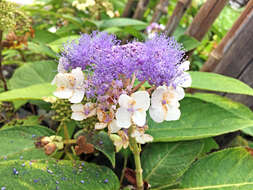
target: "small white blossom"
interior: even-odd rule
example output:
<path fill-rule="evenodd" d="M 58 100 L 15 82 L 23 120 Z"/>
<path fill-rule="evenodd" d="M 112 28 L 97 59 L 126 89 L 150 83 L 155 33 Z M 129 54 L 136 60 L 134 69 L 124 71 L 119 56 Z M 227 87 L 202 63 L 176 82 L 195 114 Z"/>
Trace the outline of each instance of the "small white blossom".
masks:
<path fill-rule="evenodd" d="M 121 131 L 118 131 L 118 135 L 114 134 L 111 134 L 110 137 L 113 142 L 115 147 L 116 147 L 116 152 L 119 152 L 122 148 L 126 149 L 128 147 L 129 143 L 129 138 L 127 134 L 123 131 L 119 130 Z"/>
<path fill-rule="evenodd" d="M 181 113 L 179 109 L 180 103 L 177 101 L 181 100 L 184 96 L 184 91 L 182 88 L 178 88 L 174 89 L 173 87 L 162 86 L 159 86 L 153 93 L 151 97 L 151 106 L 149 110 L 150 115 L 152 119 L 156 122 L 160 123 L 166 120 L 166 121 L 177 120 L 180 118 Z"/>
<path fill-rule="evenodd" d="M 91 102 L 84 104 L 86 105 L 80 104 L 75 104 L 71 106 L 71 108 L 73 112 L 71 118 L 72 119 L 79 121 L 83 120 L 96 115 L 96 108 L 94 103 L 89 103 Z"/>
<path fill-rule="evenodd" d="M 143 144 L 148 143 L 146 142 L 151 142 L 153 141 L 153 137 L 149 135 L 144 133 L 145 131 L 145 130 L 141 128 L 137 128 L 136 130 L 135 128 L 131 134 L 131 137 L 135 138 L 138 143 Z"/>
<path fill-rule="evenodd" d="M 70 99 L 68 100 L 72 103 L 80 103 L 82 100 L 84 96 L 84 91 L 83 87 L 84 77 L 82 70 L 78 66 L 78 68 L 72 70 L 71 73 L 58 73 L 55 77 L 52 83 L 52 84 L 56 84 L 57 88 L 57 89 L 54 93 L 55 96 L 61 99 Z"/>
<path fill-rule="evenodd" d="M 179 87 L 187 88 L 191 86 L 192 80 L 190 74 L 184 71 L 188 71 L 190 67 L 190 62 L 188 61 L 186 61 L 182 63 L 179 67 L 179 69 L 184 73 L 179 77 L 177 78 L 175 82 L 178 86 Z"/>
<path fill-rule="evenodd" d="M 116 114 L 117 125 L 122 128 L 129 128 L 132 124 L 133 123 L 137 125 L 137 126 L 141 126 L 145 125 L 146 121 L 146 112 L 148 109 L 150 105 L 150 99 L 149 94 L 145 91 L 139 91 L 134 93 L 129 96 L 125 94 L 120 95 L 119 100 L 119 104 L 120 106 L 117 111 Z"/>
<path fill-rule="evenodd" d="M 115 120 L 114 120 L 109 124 L 108 128 L 109 127 L 110 134 L 111 133 L 116 133 L 122 128 L 117 125 L 117 121 Z"/>

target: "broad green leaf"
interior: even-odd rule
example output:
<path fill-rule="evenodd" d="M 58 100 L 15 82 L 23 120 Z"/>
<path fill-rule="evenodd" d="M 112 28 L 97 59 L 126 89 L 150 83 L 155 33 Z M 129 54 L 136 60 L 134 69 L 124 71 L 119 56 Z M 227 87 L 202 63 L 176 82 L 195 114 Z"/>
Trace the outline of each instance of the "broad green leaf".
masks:
<path fill-rule="evenodd" d="M 46 44 L 50 47 L 51 47 L 52 50 L 56 52 L 60 52 L 61 49 L 63 49 L 63 45 L 68 42 L 72 42 L 70 41 L 75 40 L 81 37 L 78 35 L 71 35 L 73 36 L 69 36 L 61 38 L 52 42 L 48 44 Z"/>
<path fill-rule="evenodd" d="M 86 137 L 88 142 L 94 145 L 95 149 L 99 150 L 100 151 L 108 158 L 111 163 L 114 168 L 115 166 L 115 153 L 114 146 L 112 141 L 106 132 L 102 131 L 101 131 L 97 133 L 89 133 L 83 132 L 83 129 L 75 134 L 75 138 L 82 135 Z"/>
<path fill-rule="evenodd" d="M 206 190 L 204 189 L 213 190 L 234 190 L 238 189 L 245 190 L 249 190 L 253 189 L 253 158 L 251 153 L 244 148 L 231 148 L 233 149 L 228 149 L 214 153 L 196 162 L 185 174 L 182 179 L 182 182 L 178 190 Z"/>
<path fill-rule="evenodd" d="M 114 146 L 112 141 L 106 132 L 100 131 L 97 135 L 93 136 L 92 140 L 92 144 L 94 144 L 94 147 L 98 150 L 102 152 L 110 161 L 113 167 L 115 167 L 115 153 Z"/>
<path fill-rule="evenodd" d="M 102 20 L 98 25 L 99 28 L 103 28 L 118 27 L 135 26 L 141 26 L 145 27 L 149 24 L 148 23 L 138 20 L 127 18 L 115 18 L 107 20 Z"/>
<path fill-rule="evenodd" d="M 249 119 L 253 120 L 253 112 L 246 106 L 240 103 L 236 102 L 233 101 L 225 97 L 219 96 L 214 94 L 202 93 L 196 93 L 192 95 L 190 94 L 185 95 L 188 97 L 192 97 L 200 99 L 217 105 L 217 106 L 221 107 L 234 114 L 242 118 Z M 242 129 L 243 132 L 249 135 L 253 136 L 253 126 L 251 127 Z"/>
<path fill-rule="evenodd" d="M 190 97 L 199 99 L 216 105 L 227 110 L 228 111 L 242 118 L 249 119 L 253 120 L 253 112 L 246 106 L 240 103 L 233 101 L 230 99 L 226 97 L 220 96 L 215 94 L 203 93 L 196 93 L 192 94 L 186 94 L 186 97 Z"/>
<path fill-rule="evenodd" d="M 1 93 L 0 94 L 0 101 L 5 101 L 22 100 L 41 100 L 45 97 L 52 96 L 54 91 L 57 88 L 49 83 L 43 83 L 41 84 L 33 85 L 23 88 L 16 89 Z"/>
<path fill-rule="evenodd" d="M 234 78 L 229 77 L 214 73 L 202 72 L 192 71 L 190 72 L 189 72 L 192 78 L 192 83 L 191 88 L 206 90 L 212 91 L 223 92 L 238 94 L 250 95 L 253 96 L 253 89 L 246 84 Z"/>
<path fill-rule="evenodd" d="M 41 61 L 30 63 L 28 63 L 16 69 L 14 74 L 10 80 L 10 83 L 11 89 L 22 88 L 37 84 L 45 83 L 49 83 L 52 81 L 54 77 L 57 73 L 57 66 L 56 62 L 47 60 L 48 61 Z"/>
<path fill-rule="evenodd" d="M 203 147 L 202 153 L 204 156 L 207 152 L 208 153 L 212 150 L 219 149 L 219 146 L 213 138 L 207 138 L 202 140 L 204 144 L 204 149 Z"/>
<path fill-rule="evenodd" d="M 102 166 L 98 166 L 94 164 L 90 163 L 75 161 L 77 162 L 65 161 L 58 161 L 51 159 L 49 160 L 25 161 L 8 161 L 0 163 L 0 187 L 6 187 L 7 190 L 9 189 L 22 190 L 26 189 L 33 190 L 53 190 L 57 189 L 62 190 L 119 190 L 120 185 L 117 177 L 109 168 Z M 14 171 L 19 171 L 15 176 Z"/>
<path fill-rule="evenodd" d="M 60 37 L 57 34 L 49 32 L 50 31 L 44 30 L 36 30 L 35 33 L 35 37 L 33 39 L 34 41 L 43 43 L 47 44 L 45 43 L 49 43 L 58 39 Z"/>
<path fill-rule="evenodd" d="M 34 126 L 22 126 L 4 127 L 6 128 L 0 130 L 0 147 L 1 145 L 0 154 L 0 163 L 4 160 L 22 159 L 26 160 L 31 159 L 35 159 L 46 158 L 46 156 L 42 150 L 40 149 L 36 149 L 34 143 L 38 137 L 43 136 L 50 136 L 54 134 L 54 132 L 48 128 L 36 125 Z"/>
<path fill-rule="evenodd" d="M 200 45 L 200 42 L 194 38 L 187 35 L 181 35 L 178 39 L 177 41 L 180 43 L 182 43 L 183 47 L 186 51 L 189 51 L 196 48 Z"/>
<path fill-rule="evenodd" d="M 180 109 L 182 113 L 180 119 L 176 121 L 166 121 L 162 123 L 157 123 L 153 121 L 149 116 L 148 119 L 148 123 L 149 129 L 147 132 L 154 137 L 154 142 L 159 142 L 189 140 L 204 138 L 215 136 L 235 131 L 252 126 L 253 124 L 253 120 L 242 118 L 212 103 L 207 102 L 196 98 L 186 98 L 180 102 Z"/>
<path fill-rule="evenodd" d="M 173 185 L 184 173 L 203 150 L 204 144 L 202 141 L 190 141 L 188 142 L 162 143 L 153 143 L 147 146 L 144 150 L 141 156 L 144 180 L 148 182 L 151 185 L 152 189 L 159 189 L 167 187 Z"/>
<path fill-rule="evenodd" d="M 36 42 L 38 43 L 32 42 L 28 42 L 28 47 L 30 51 L 30 52 L 42 55 L 44 55 L 48 56 L 52 58 L 57 58 L 57 56 L 55 52 L 46 45 L 43 43 Z"/>

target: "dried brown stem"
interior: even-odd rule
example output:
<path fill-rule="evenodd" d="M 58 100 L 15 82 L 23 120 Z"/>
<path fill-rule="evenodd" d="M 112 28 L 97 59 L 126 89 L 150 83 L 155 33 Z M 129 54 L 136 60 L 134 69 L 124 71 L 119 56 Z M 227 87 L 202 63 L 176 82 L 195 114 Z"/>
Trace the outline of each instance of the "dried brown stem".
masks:
<path fill-rule="evenodd" d="M 172 36 L 172 35 L 179 23 L 184 14 L 190 5 L 192 1 L 193 0 L 179 0 L 177 3 L 172 15 L 171 16 L 168 21 L 166 25 L 166 29 L 165 30 L 168 36 Z"/>
<path fill-rule="evenodd" d="M 151 23 L 155 22 L 159 22 L 160 18 L 162 15 L 167 13 L 168 3 L 169 5 L 169 0 L 160 0 L 158 4 L 157 4 L 152 18 Z"/>
<path fill-rule="evenodd" d="M 136 10 L 135 10 L 133 18 L 136 19 L 137 19 L 141 20 L 146 9 L 147 9 L 149 2 L 149 0 L 139 0 Z"/>
<path fill-rule="evenodd" d="M 4 89 L 5 91 L 9 91 L 8 90 L 7 84 L 3 73 L 2 62 L 2 58 L 3 60 L 2 55 L 2 48 L 3 50 L 2 43 L 3 35 L 3 31 L 0 30 L 0 79 L 2 80 Z"/>
<path fill-rule="evenodd" d="M 131 17 L 131 14 L 137 2 L 136 0 L 128 0 L 128 1 L 123 12 L 122 17 Z"/>
<path fill-rule="evenodd" d="M 140 82 L 137 86 L 134 87 L 131 93 L 133 93 L 137 91 L 146 81 L 144 81 Z"/>

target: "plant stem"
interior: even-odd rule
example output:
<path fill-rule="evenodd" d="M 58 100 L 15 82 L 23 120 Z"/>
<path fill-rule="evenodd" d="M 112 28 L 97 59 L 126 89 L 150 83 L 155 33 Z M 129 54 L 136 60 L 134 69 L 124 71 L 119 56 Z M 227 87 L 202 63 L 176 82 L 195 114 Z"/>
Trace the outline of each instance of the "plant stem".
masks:
<path fill-rule="evenodd" d="M 2 44 L 3 32 L 4 31 L 0 30 L 0 79 L 2 80 L 4 89 L 5 91 L 9 91 L 8 90 L 7 84 L 5 78 L 3 74 L 2 63 Z"/>
<path fill-rule="evenodd" d="M 143 170 L 142 170 L 140 157 L 141 147 L 139 146 L 138 145 L 135 139 L 136 138 L 131 137 L 131 134 L 133 130 L 133 126 L 132 126 L 129 131 L 130 132 L 129 137 L 130 135 L 130 144 L 131 150 L 134 155 L 135 166 L 136 178 L 137 190 L 142 190 L 144 189 L 143 184 L 143 179 L 142 174 Z"/>
<path fill-rule="evenodd" d="M 122 171 L 120 179 L 120 182 L 121 186 L 124 179 L 125 172 L 127 164 L 128 159 L 127 156 L 124 156 L 124 162 Z"/>
<path fill-rule="evenodd" d="M 138 90 L 146 81 L 143 81 L 141 82 L 133 88 L 132 93 Z"/>

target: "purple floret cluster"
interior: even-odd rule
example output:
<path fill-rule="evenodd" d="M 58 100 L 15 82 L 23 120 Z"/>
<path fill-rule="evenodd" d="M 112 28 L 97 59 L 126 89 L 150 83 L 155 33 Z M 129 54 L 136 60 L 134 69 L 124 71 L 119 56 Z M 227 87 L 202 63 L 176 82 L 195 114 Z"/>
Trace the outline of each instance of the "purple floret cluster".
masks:
<path fill-rule="evenodd" d="M 184 52 L 181 45 L 176 42 L 173 38 L 169 38 L 164 35 L 156 35 L 155 37 L 144 42 L 130 42 L 124 45 L 121 45 L 119 40 L 113 35 L 108 34 L 104 32 L 93 32 L 91 35 L 83 34 L 79 40 L 75 40 L 65 45 L 65 47 L 61 55 L 61 60 L 62 64 L 67 71 L 79 67 L 85 72 L 87 80 L 86 89 L 86 96 L 91 97 L 95 95 L 103 95 L 110 87 L 113 81 L 118 83 L 128 78 L 130 79 L 134 76 L 140 81 L 148 81 L 150 85 L 160 86 L 163 85 L 171 86 L 170 85 L 176 86 L 176 83 L 182 72 L 179 65 L 183 62 Z"/>

